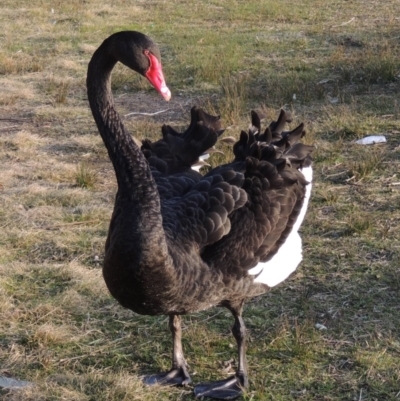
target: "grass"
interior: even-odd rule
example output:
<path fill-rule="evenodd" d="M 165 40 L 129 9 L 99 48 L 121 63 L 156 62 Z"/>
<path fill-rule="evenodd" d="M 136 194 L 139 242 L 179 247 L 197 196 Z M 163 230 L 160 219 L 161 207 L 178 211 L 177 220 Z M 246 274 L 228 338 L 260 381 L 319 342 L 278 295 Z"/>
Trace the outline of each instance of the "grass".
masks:
<path fill-rule="evenodd" d="M 120 65 L 112 78 L 117 107 L 131 133 L 140 139 L 159 137 L 161 124 L 187 125 L 190 107 L 196 104 L 221 115 L 227 134 L 236 136 L 248 125 L 250 108 L 261 108 L 270 120 L 282 106 L 292 112 L 295 124 L 304 120 L 307 131 L 306 142 L 315 144 L 315 180 L 310 208 L 302 230 L 305 258 L 299 269 L 284 283 L 246 305 L 245 318 L 249 333 L 250 388 L 243 400 L 344 400 L 375 401 L 400 399 L 400 289 L 399 248 L 400 208 L 399 147 L 400 119 L 398 94 L 400 90 L 399 1 L 289 1 L 197 1 L 187 0 L 136 2 L 91 0 L 87 1 L 4 0 L 1 6 L 0 105 L 0 374 L 34 382 L 36 386 L 18 391 L 0 390 L 3 400 L 97 400 L 193 400 L 191 388 L 144 388 L 139 375 L 169 368 L 171 345 L 166 317 L 139 316 L 121 308 L 109 295 L 100 272 L 104 245 L 116 189 L 112 168 L 88 108 L 85 90 L 86 66 L 94 50 L 110 33 L 124 29 L 136 29 L 151 35 L 160 45 L 167 82 L 174 96 L 167 106 L 145 81 Z M 184 318 L 184 348 L 194 383 L 228 376 L 236 366 L 235 344 L 230 331 L 232 320 L 229 311 L 214 309 Z M 385 134 L 388 143 L 369 146 L 355 145 L 353 141 L 372 134 Z M 214 154 L 209 161 L 215 165 L 230 157 L 229 146 L 221 145 L 226 155 Z M 152 116 L 128 115 L 133 111 L 162 114 Z"/>
<path fill-rule="evenodd" d="M 75 179 L 77 186 L 84 188 L 89 189 L 94 187 L 96 181 L 96 177 L 95 172 L 91 169 L 84 163 L 80 163 L 77 168 Z"/>

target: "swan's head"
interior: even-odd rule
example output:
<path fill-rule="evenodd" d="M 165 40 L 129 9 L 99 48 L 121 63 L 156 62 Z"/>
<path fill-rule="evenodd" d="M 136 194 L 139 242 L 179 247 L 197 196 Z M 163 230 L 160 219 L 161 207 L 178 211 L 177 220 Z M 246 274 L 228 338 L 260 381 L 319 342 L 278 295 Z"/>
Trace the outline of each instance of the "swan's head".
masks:
<path fill-rule="evenodd" d="M 168 102 L 171 97 L 171 93 L 166 84 L 162 68 L 160 52 L 158 46 L 147 36 L 139 32 L 131 31 L 123 31 L 112 35 L 109 39 L 112 51 L 116 59 L 128 67 L 132 69 L 148 79 L 151 84 L 163 97 Z"/>

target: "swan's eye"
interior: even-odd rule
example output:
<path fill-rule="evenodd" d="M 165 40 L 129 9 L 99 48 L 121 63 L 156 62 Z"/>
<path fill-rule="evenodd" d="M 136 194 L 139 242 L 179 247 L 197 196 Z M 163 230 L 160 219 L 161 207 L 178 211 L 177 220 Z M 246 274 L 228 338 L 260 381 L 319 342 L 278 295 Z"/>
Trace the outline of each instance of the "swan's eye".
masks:
<path fill-rule="evenodd" d="M 149 60 L 150 62 L 150 51 L 146 49 L 142 51 L 144 52 L 143 53 Z"/>
<path fill-rule="evenodd" d="M 146 74 L 148 74 L 150 70 L 151 70 L 153 66 L 151 65 L 153 64 L 152 60 L 154 57 L 152 53 L 149 50 L 145 49 L 144 48 L 143 53 L 147 58 L 149 63 L 149 65 L 146 71 Z"/>
<path fill-rule="evenodd" d="M 147 49 L 143 50 L 143 53 L 147 58 L 149 62 L 149 65 L 146 71 L 146 74 L 151 70 L 152 66 L 152 59 L 154 58 L 153 54 L 148 50 Z"/>

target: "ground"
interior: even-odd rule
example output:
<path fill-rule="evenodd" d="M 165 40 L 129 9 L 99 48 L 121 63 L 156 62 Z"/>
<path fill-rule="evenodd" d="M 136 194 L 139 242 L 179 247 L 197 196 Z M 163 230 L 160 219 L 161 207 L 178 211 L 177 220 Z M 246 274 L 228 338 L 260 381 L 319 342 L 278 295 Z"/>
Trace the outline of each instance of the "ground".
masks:
<path fill-rule="evenodd" d="M 262 109 L 270 122 L 282 107 L 293 112 L 294 124 L 305 122 L 307 143 L 314 145 L 315 179 L 310 207 L 301 231 L 304 245 L 304 262 L 287 281 L 246 305 L 244 316 L 249 334 L 250 387 L 245 400 L 400 400 L 400 265 L 399 261 L 400 191 L 400 110 L 399 106 L 400 78 L 400 3 L 396 0 L 383 2 L 354 0 L 260 1 L 136 1 L 89 1 L 5 0 L 1 4 L 0 96 L 0 375 L 30 381 L 35 385 L 19 391 L 0 390 L 3 400 L 193 400 L 191 388 L 145 388 L 139 375 L 169 368 L 171 347 L 166 317 L 141 317 L 121 308 L 108 294 L 101 273 L 103 250 L 116 189 L 112 168 L 88 108 L 85 85 L 87 63 L 96 47 L 112 32 L 131 28 L 150 34 L 161 46 L 164 71 L 174 98 L 167 104 L 141 79 L 119 66 L 112 77 L 117 107 L 132 135 L 156 139 L 164 122 L 181 128 L 188 123 L 190 106 L 199 105 L 211 113 L 220 114 L 228 135 L 236 136 L 248 126 L 251 108 Z M 237 361 L 229 311 L 213 309 L 184 318 L 184 346 L 194 383 L 225 377 L 233 372 Z M 353 141 L 376 133 L 386 137 L 386 144 L 362 146 Z M 229 146 L 220 144 L 225 155 L 216 154 L 209 160 L 213 166 L 230 158 Z"/>

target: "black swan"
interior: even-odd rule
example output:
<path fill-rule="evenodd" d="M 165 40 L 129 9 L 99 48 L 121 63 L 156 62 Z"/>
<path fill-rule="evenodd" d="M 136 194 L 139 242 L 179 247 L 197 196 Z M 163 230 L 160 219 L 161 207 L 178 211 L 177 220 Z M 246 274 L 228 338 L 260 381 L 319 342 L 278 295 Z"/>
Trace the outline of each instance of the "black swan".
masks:
<path fill-rule="evenodd" d="M 301 240 L 297 231 L 304 217 L 310 193 L 312 147 L 297 142 L 304 135 L 303 124 L 290 132 L 282 131 L 288 117 L 283 110 L 278 120 L 272 123 L 262 134 L 259 115 L 252 111 L 252 124 L 248 132 L 243 132 L 233 148 L 235 157 L 231 163 L 214 168 L 205 177 L 191 168 L 203 153 L 215 144 L 221 131 L 219 119 L 193 107 L 191 125 L 182 135 L 168 126 L 162 127 L 163 139 L 154 143 L 145 140 L 140 149 L 127 131 L 115 109 L 110 82 L 111 71 L 118 61 L 144 76 L 167 101 L 171 96 L 162 72 L 159 49 L 148 37 L 138 32 L 125 31 L 114 34 L 105 40 L 95 52 L 88 66 L 87 87 L 90 107 L 114 168 L 118 185 L 114 209 L 106 242 L 103 275 L 109 291 L 121 305 L 139 314 L 155 315 L 162 314 L 168 315 L 173 339 L 172 369 L 168 372 L 149 376 L 144 379 L 147 384 L 155 383 L 184 385 L 191 382 L 181 345 L 181 315 L 217 306 L 227 307 L 235 317 L 232 332 L 238 345 L 238 365 L 236 374 L 228 379 L 196 385 L 194 390 L 197 397 L 205 396 L 221 399 L 237 398 L 249 384 L 245 348 L 245 326 L 242 317 L 243 304 L 247 299 L 261 294 L 287 277 L 297 266 L 301 259 Z"/>

